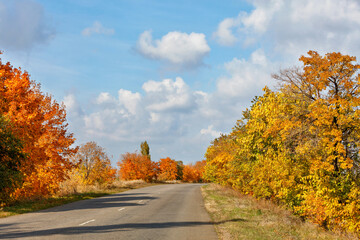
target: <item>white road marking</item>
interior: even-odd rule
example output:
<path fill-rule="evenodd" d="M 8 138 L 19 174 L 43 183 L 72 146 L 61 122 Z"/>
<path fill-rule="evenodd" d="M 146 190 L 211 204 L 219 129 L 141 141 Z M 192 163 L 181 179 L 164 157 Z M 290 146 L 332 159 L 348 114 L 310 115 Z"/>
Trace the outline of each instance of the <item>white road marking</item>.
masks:
<path fill-rule="evenodd" d="M 83 223 L 79 224 L 79 226 L 81 226 L 94 221 L 96 220 L 94 219 L 87 221 Z"/>
<path fill-rule="evenodd" d="M 126 208 L 122 208 L 118 209 L 118 211 L 121 211 L 125 209 Z"/>
<path fill-rule="evenodd" d="M 144 200 L 140 200 L 139 202 L 138 200 L 138 203 L 142 203 L 143 201 Z"/>

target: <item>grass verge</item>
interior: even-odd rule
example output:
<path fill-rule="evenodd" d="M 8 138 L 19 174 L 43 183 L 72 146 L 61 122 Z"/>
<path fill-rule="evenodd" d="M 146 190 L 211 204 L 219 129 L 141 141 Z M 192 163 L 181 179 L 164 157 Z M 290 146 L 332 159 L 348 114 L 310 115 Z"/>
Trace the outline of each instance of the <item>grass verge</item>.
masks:
<path fill-rule="evenodd" d="M 269 201 L 261 200 L 257 200 L 249 196 L 245 196 L 229 188 L 214 184 L 209 184 L 202 187 L 202 192 L 205 202 L 205 206 L 211 217 L 214 223 L 220 239 L 226 240 L 241 239 L 261 240 L 266 239 L 272 240 L 279 239 L 295 240 L 306 239 L 342 239 L 358 239 L 356 236 L 344 235 L 323 230 L 316 225 L 311 223 L 302 221 L 301 219 L 295 216 L 289 211 Z"/>
<path fill-rule="evenodd" d="M 11 216 L 24 213 L 32 212 L 53 207 L 58 206 L 77 201 L 81 200 L 90 199 L 107 195 L 126 191 L 131 189 L 135 189 L 150 186 L 155 184 L 151 183 L 147 183 L 143 181 L 119 181 L 105 187 L 93 186 L 89 186 L 88 188 L 84 188 L 81 192 L 66 194 L 62 194 L 58 196 L 34 200 L 20 201 L 13 205 L 0 208 L 0 218 Z"/>

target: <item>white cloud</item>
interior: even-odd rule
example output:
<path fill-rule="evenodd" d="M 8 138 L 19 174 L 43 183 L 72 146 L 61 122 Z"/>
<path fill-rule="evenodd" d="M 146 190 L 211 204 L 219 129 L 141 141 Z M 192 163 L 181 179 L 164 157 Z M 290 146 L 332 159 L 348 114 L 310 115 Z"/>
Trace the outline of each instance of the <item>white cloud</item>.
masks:
<path fill-rule="evenodd" d="M 89 133 L 91 133 L 95 130 L 99 130 L 100 131 L 104 130 L 105 125 L 103 120 L 106 115 L 110 115 L 109 114 L 105 114 L 109 112 L 107 111 L 103 111 L 105 112 L 98 113 L 94 113 L 84 117 L 84 120 L 85 126 L 88 130 Z"/>
<path fill-rule="evenodd" d="M 218 89 L 213 93 L 192 90 L 182 78 L 166 79 L 159 81 L 150 80 L 143 84 L 143 93 L 120 89 L 116 96 L 106 92 L 102 92 L 91 101 L 94 104 L 81 115 L 77 116 L 72 113 L 74 108 L 69 108 L 70 126 L 77 135 L 75 137 L 88 141 L 93 140 L 104 146 L 113 153 L 123 153 L 137 150 L 142 141 L 147 140 L 150 145 L 152 158 L 156 161 L 161 157 L 171 156 L 177 160 L 182 160 L 186 163 L 193 161 L 201 160 L 210 141 L 219 136 L 221 132 L 229 132 L 244 109 L 258 87 L 260 93 L 263 86 L 263 81 L 254 87 L 252 82 L 265 68 L 264 63 L 269 66 L 265 56 L 261 56 L 263 50 L 258 50 L 253 53 L 253 59 L 248 61 L 236 59 L 226 64 L 227 77 L 218 78 Z M 72 106 L 76 99 L 67 97 L 68 106 Z M 248 71 L 248 78 L 239 81 L 244 71 Z M 230 89 L 220 84 L 223 81 L 234 89 Z M 260 58 L 261 65 L 255 61 Z M 247 87 L 244 91 L 243 81 Z"/>
<path fill-rule="evenodd" d="M 179 77 L 174 80 L 170 79 L 165 79 L 161 81 L 149 81 L 143 84 L 144 95 L 124 89 L 120 89 L 116 98 L 109 93 L 103 92 L 98 95 L 93 102 L 92 111 L 83 115 L 83 124 L 79 124 L 82 131 L 95 137 L 106 136 L 110 139 L 117 139 L 126 138 L 130 141 L 137 141 L 147 135 L 158 136 L 165 132 L 181 132 L 179 121 L 181 117 L 189 114 L 196 105 L 196 94 L 192 92 L 182 78 Z M 71 107 L 69 111 L 74 110 Z"/>
<path fill-rule="evenodd" d="M 65 106 L 66 111 L 70 112 L 78 117 L 79 115 L 80 117 L 83 113 L 83 111 L 80 106 L 76 99 L 76 96 L 73 94 L 69 94 L 65 96 L 63 100 L 63 103 Z"/>
<path fill-rule="evenodd" d="M 130 114 L 135 115 L 137 112 L 138 105 L 139 105 L 141 100 L 141 96 L 140 93 L 133 93 L 130 91 L 122 89 L 121 88 L 118 92 L 118 94 L 119 104 L 125 107 L 125 108 Z"/>
<path fill-rule="evenodd" d="M 72 94 L 68 94 L 70 95 L 66 95 L 64 98 L 63 102 L 66 107 L 67 110 L 70 111 L 74 109 L 76 104 L 75 96 Z"/>
<path fill-rule="evenodd" d="M 316 50 L 322 53 L 336 51 L 354 55 L 360 54 L 360 47 L 358 43 L 360 40 L 360 2 L 356 0 L 328 0 L 324 1 L 302 0 L 285 1 L 283 0 L 257 0 L 252 2 L 254 8 L 250 13 L 242 12 L 237 16 L 233 18 L 227 18 L 220 23 L 217 30 L 214 35 L 220 44 L 225 45 L 232 45 L 239 40 L 244 46 L 248 46 L 258 43 L 262 44 L 278 55 L 295 58 L 298 59 L 299 56 L 304 54 L 309 50 Z"/>
<path fill-rule="evenodd" d="M 164 36 L 159 40 L 153 41 L 151 31 L 146 31 L 141 34 L 137 43 L 137 51 L 145 57 L 148 58 L 163 61 L 171 65 L 180 69 L 191 68 L 195 68 L 203 64 L 203 58 L 210 52 L 210 48 L 208 45 L 204 34 L 198 33 L 190 33 L 190 34 L 179 32 L 170 32 Z"/>
<path fill-rule="evenodd" d="M 96 101 L 97 104 L 114 103 L 116 101 L 116 99 L 111 96 L 110 93 L 106 92 L 101 92 L 97 98 Z"/>
<path fill-rule="evenodd" d="M 360 54 L 360 2 L 353 0 L 326 0 L 322 1 L 298 0 L 289 1 L 271 0 L 256 0 L 251 2 L 255 8 L 248 13 L 242 12 L 233 18 L 228 18 L 220 22 L 213 36 L 220 44 L 228 46 L 239 43 L 246 47 L 246 51 L 240 51 L 236 57 L 223 64 L 222 75 L 212 75 L 208 82 L 216 82 L 216 89 L 212 92 L 196 91 L 190 88 L 182 78 L 163 79 L 155 81 L 148 81 L 143 84 L 141 92 L 132 92 L 121 88 L 117 94 L 101 93 L 91 101 L 95 104 L 78 117 L 79 121 L 69 125 L 83 138 L 103 143 L 113 153 L 122 153 L 138 149 L 141 141 L 147 140 L 150 145 L 153 160 L 168 156 L 187 162 L 200 160 L 211 140 L 223 133 L 229 132 L 237 120 L 241 118 L 242 111 L 251 104 L 251 100 L 254 96 L 263 94 L 262 90 L 265 85 L 272 87 L 275 83 L 271 78 L 270 74 L 277 71 L 280 65 L 287 67 L 293 64 L 288 58 L 297 59 L 311 49 L 320 51 L 344 51 L 352 55 Z M 137 51 L 145 57 L 163 62 L 172 68 L 185 69 L 197 67 L 203 64 L 204 58 L 211 51 L 204 34 L 192 33 L 170 32 L 158 39 L 154 39 L 150 31 L 146 31 L 138 38 Z M 70 97 L 65 101 L 70 110 L 69 117 L 73 122 L 76 100 Z"/>
<path fill-rule="evenodd" d="M 217 82 L 217 89 L 218 93 L 229 97 L 233 97 L 237 98 L 246 99 L 252 98 L 256 95 L 261 93 L 262 88 L 270 83 L 271 79 L 270 74 L 273 67 L 268 65 L 266 57 L 262 49 L 258 49 L 251 54 L 250 62 L 244 59 L 233 58 L 233 60 L 224 64 L 227 75 L 219 78 Z"/>
<path fill-rule="evenodd" d="M 114 153 L 123 153 L 136 150 L 142 141 L 147 140 L 153 152 L 151 153 L 155 160 L 160 157 L 170 156 L 186 162 L 201 160 L 208 144 L 219 133 L 220 129 L 229 130 L 234 123 L 234 118 L 228 116 L 241 113 L 241 111 L 227 110 L 215 102 L 220 101 L 219 96 L 199 91 L 193 91 L 181 77 L 156 81 L 151 80 L 143 84 L 143 93 L 119 89 L 117 96 L 104 92 L 100 93 L 92 101 L 91 108 L 86 109 L 83 114 L 79 115 L 74 114 L 75 108 L 71 106 L 77 105 L 75 95 L 68 96 L 64 101 L 69 108 L 67 108 L 71 130 L 75 132 L 75 137 L 82 141 L 94 140 Z M 209 125 L 207 129 L 202 128 Z"/>
<path fill-rule="evenodd" d="M 191 93 L 189 87 L 185 83 L 181 77 L 177 77 L 175 81 L 171 79 L 166 79 L 160 82 L 153 81 L 149 81 L 143 84 L 143 90 L 146 91 L 148 104 L 147 108 L 151 111 L 159 112 L 166 111 L 187 111 L 191 110 L 194 105 L 194 98 Z"/>
<path fill-rule="evenodd" d="M 38 45 L 47 43 L 55 36 L 55 32 L 46 19 L 43 7 L 37 2 L 30 0 L 16 0 L 10 1 L 0 0 L 0 44 L 3 49 L 1 50 L 12 50 L 27 51 Z"/>
<path fill-rule="evenodd" d="M 270 25 L 273 18 L 276 17 L 277 11 L 279 11 L 284 5 L 284 1 L 282 0 L 260 0 L 258 1 L 254 1 L 254 3 L 255 9 L 250 13 L 252 14 L 245 14 L 242 19 L 243 26 L 247 29 L 251 29 L 257 33 L 264 33 Z"/>
<path fill-rule="evenodd" d="M 110 28 L 105 28 L 99 21 L 95 21 L 91 27 L 86 27 L 88 28 L 83 29 L 83 31 L 81 32 L 83 36 L 90 36 L 94 34 L 107 35 L 113 35 L 115 32 L 115 30 Z"/>
<path fill-rule="evenodd" d="M 240 19 L 241 21 L 240 16 L 236 18 L 227 18 L 222 21 L 218 26 L 217 31 L 213 33 L 213 36 L 221 45 L 230 46 L 234 45 L 238 40 L 236 36 L 234 36 L 233 32 L 233 28 L 238 27 L 241 23 Z"/>
<path fill-rule="evenodd" d="M 266 67 L 268 63 L 267 64 L 267 59 L 265 55 L 265 53 L 263 49 L 258 49 L 252 53 L 251 56 L 251 62 L 254 64 L 260 65 L 264 67 Z"/>
<path fill-rule="evenodd" d="M 213 129 L 214 127 L 213 125 L 209 125 L 208 128 L 204 129 L 201 129 L 200 132 L 202 135 L 210 135 L 215 138 L 219 137 L 221 133 L 222 132 L 217 131 Z"/>

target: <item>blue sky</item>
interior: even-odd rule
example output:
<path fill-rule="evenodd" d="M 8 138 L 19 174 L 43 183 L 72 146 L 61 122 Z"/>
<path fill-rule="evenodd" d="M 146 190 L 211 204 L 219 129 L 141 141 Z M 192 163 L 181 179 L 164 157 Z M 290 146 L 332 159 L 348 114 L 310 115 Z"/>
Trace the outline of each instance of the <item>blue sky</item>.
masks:
<path fill-rule="evenodd" d="M 121 154 L 137 150 L 144 139 L 148 141 L 153 160 L 168 156 L 188 163 L 201 160 L 211 140 L 223 133 L 228 133 L 254 96 L 261 94 L 261 89 L 266 85 L 272 87 L 276 84 L 270 75 L 280 69 L 299 65 L 298 58 L 309 50 L 315 50 L 323 53 L 337 51 L 359 57 L 360 51 L 360 3 L 355 0 L 286 1 L 278 0 L 234 1 L 196 0 L 171 1 L 137 0 L 128 1 L 62 0 L 57 1 L 35 0 L 0 0 L 0 49 L 4 52 L 0 58 L 28 71 L 36 82 L 41 83 L 43 91 L 52 94 L 56 100 L 66 105 L 70 131 L 74 133 L 79 145 L 92 140 L 104 147 L 115 163 Z"/>

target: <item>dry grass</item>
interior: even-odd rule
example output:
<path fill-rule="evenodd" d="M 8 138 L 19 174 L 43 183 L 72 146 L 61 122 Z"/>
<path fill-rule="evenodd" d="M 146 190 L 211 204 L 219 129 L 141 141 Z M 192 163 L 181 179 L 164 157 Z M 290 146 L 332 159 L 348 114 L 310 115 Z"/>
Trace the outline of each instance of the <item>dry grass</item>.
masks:
<path fill-rule="evenodd" d="M 348 235 L 342 235 L 324 230 L 311 223 L 303 221 L 284 208 L 266 200 L 257 200 L 249 196 L 245 196 L 231 189 L 214 184 L 209 184 L 202 188 L 206 208 L 213 220 L 220 238 L 225 240 L 240 239 L 286 239 L 290 240 L 311 239 L 358 239 L 357 237 Z"/>
<path fill-rule="evenodd" d="M 136 180 L 128 181 L 116 180 L 113 182 L 108 184 L 100 185 L 101 184 L 90 185 L 82 184 L 82 183 L 78 181 L 74 181 L 75 180 L 71 179 L 68 180 L 61 183 L 59 193 L 58 191 L 57 196 L 65 196 L 73 194 L 90 193 L 88 192 L 97 193 L 105 193 L 109 194 L 121 192 L 131 189 L 134 189 L 147 186 L 153 185 L 155 184 L 147 183 L 142 180 Z"/>

